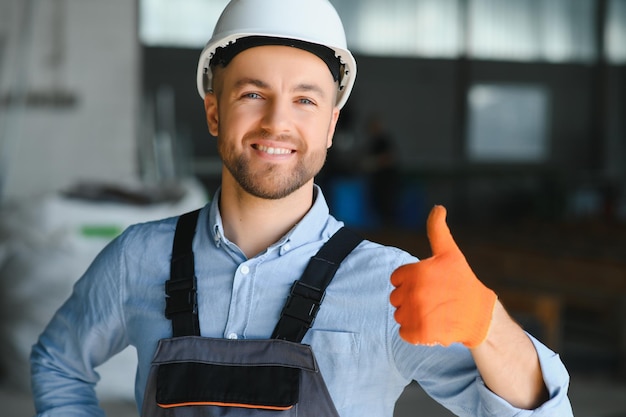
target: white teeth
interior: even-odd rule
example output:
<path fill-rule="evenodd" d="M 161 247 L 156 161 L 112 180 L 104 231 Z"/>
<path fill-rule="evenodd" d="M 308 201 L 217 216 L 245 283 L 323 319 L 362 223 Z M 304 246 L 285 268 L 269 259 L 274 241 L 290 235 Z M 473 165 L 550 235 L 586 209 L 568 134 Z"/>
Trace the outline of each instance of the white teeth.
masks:
<path fill-rule="evenodd" d="M 270 154 L 280 155 L 283 154 L 290 154 L 292 151 L 290 149 L 282 148 L 275 148 L 261 145 L 257 145 L 257 149 L 263 152 Z"/>

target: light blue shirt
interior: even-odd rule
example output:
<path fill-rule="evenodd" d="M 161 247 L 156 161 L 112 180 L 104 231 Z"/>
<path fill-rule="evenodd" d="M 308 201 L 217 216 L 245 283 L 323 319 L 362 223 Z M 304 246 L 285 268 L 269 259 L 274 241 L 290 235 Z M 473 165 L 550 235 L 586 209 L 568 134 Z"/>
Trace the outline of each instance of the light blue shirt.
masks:
<path fill-rule="evenodd" d="M 401 340 L 389 300 L 391 290 L 390 275 L 400 265 L 416 262 L 416 258 L 398 249 L 365 241 L 342 264 L 328 289 L 316 321 L 302 342 L 311 345 L 333 400 L 341 417 L 392 416 L 395 402 L 410 381 L 415 380 L 436 400 L 459 416 L 571 416 L 572 412 L 567 395 L 569 377 L 558 356 L 532 337 L 538 353 L 550 400 L 534 411 L 516 409 L 492 393 L 482 382 L 469 351 L 464 346 L 438 347 L 414 346 Z M 135 396 L 140 409 L 152 359 L 159 339 L 171 337 L 171 323 L 164 317 L 165 301 L 164 283 L 169 278 L 171 250 L 176 218 L 132 226 L 103 250 L 75 286 L 73 294 L 56 314 L 34 347 L 31 356 L 33 391 L 36 408 L 40 416 L 104 416 L 98 407 L 94 388 L 99 376 L 93 369 L 130 344 L 136 348 L 138 356 Z M 216 198 L 201 211 L 193 246 L 195 256 L 201 332 L 202 336 L 224 338 L 265 339 L 270 337 L 293 282 L 300 277 L 309 259 L 342 224 L 330 215 L 321 191 L 316 186 L 316 199 L 309 213 L 285 237 L 249 260 L 237 246 L 225 238 Z"/>

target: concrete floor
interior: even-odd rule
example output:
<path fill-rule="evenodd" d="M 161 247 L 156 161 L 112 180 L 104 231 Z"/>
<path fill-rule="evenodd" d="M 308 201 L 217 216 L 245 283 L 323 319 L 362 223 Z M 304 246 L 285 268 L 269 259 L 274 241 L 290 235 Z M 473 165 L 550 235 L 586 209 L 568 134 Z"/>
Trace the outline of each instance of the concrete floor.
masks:
<path fill-rule="evenodd" d="M 618 381 L 604 375 L 594 376 L 573 374 L 570 389 L 570 397 L 576 417 L 626 417 L 626 381 Z M 411 416 L 428 417 L 450 417 L 454 415 L 444 409 L 427 396 L 417 385 L 409 385 L 397 404 L 395 417 L 407 417 Z M 29 394 L 9 388 L 0 389 L 0 403 L 3 409 L 0 414 L 4 417 L 25 417 L 34 415 L 34 411 Z M 134 403 L 126 401 L 110 401 L 102 404 L 108 417 L 137 417 Z"/>

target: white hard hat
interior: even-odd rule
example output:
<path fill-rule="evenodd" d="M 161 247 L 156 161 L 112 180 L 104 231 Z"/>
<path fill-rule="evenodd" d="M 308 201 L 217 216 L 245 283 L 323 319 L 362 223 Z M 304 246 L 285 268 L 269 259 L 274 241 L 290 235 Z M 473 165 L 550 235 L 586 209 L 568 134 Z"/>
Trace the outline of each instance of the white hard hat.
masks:
<path fill-rule="evenodd" d="M 343 25 L 335 9 L 328 0 L 232 0 L 226 7 L 219 18 L 211 38 L 200 55 L 197 72 L 197 88 L 202 99 L 211 88 L 212 76 L 209 64 L 217 49 L 232 45 L 242 38 L 258 39 L 253 46 L 265 44 L 264 38 L 268 40 L 267 44 L 291 44 L 280 40 L 295 40 L 293 46 L 310 45 L 327 47 L 335 53 L 333 59 L 340 63 L 337 76 L 339 83 L 337 106 L 342 108 L 351 92 L 356 76 L 356 61 L 348 49 Z M 302 48 L 317 53 L 306 47 Z M 322 57 L 328 65 L 328 61 Z"/>

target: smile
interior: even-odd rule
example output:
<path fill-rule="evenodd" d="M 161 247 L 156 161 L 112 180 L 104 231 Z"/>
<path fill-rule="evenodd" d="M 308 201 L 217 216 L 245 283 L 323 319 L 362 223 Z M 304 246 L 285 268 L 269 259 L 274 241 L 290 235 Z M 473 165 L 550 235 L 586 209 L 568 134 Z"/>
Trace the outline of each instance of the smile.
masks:
<path fill-rule="evenodd" d="M 262 145 L 254 145 L 253 147 L 257 150 L 270 154 L 275 155 L 281 155 L 290 154 L 294 151 L 293 150 L 285 148 L 280 148 L 270 147 Z"/>

